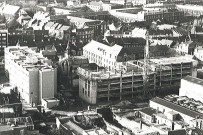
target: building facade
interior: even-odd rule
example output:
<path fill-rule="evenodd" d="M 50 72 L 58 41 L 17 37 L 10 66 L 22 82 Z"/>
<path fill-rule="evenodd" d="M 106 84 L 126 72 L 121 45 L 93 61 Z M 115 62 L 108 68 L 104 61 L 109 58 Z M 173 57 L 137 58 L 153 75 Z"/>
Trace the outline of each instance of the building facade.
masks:
<path fill-rule="evenodd" d="M 13 85 L 17 87 L 18 91 L 17 91 L 21 96 L 24 100 L 26 102 L 30 104 L 34 103 L 36 104 L 40 104 L 42 99 L 45 98 L 51 98 L 55 96 L 56 94 L 57 70 L 47 65 L 51 63 L 50 62 L 50 61 L 44 58 L 41 53 L 36 53 L 36 52 L 27 47 L 12 46 L 12 47 L 5 48 L 5 70 L 8 72 L 9 76 L 9 82 Z"/>
<path fill-rule="evenodd" d="M 186 78 L 181 79 L 181 86 L 179 92 L 179 96 L 186 96 L 190 98 L 192 98 L 196 100 L 198 100 L 202 102 L 203 102 L 202 96 L 203 94 L 202 95 L 203 80 L 195 77 L 189 76 L 184 77 Z"/>

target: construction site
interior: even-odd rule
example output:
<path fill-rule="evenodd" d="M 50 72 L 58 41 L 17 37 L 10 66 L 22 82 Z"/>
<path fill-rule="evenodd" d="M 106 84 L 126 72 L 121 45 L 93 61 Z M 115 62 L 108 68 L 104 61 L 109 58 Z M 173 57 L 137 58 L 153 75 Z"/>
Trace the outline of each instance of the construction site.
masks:
<path fill-rule="evenodd" d="M 144 81 L 144 76 L 143 72 L 144 68 L 143 60 L 133 61 L 129 61 L 125 63 L 126 69 L 128 69 L 124 72 L 120 71 L 121 72 L 115 72 L 107 71 L 104 69 L 100 70 L 96 69 L 94 70 L 90 70 L 87 68 L 78 68 L 79 82 L 79 94 L 82 99 L 89 103 L 94 104 L 98 102 L 106 100 L 106 101 L 110 101 L 118 99 L 134 98 L 138 96 L 144 96 L 144 94 L 148 96 L 154 97 L 158 93 L 163 93 L 167 94 L 169 93 L 173 94 L 175 89 L 177 93 L 180 86 L 180 79 L 188 75 L 196 77 L 196 68 L 197 62 L 189 56 L 181 56 L 177 57 L 154 59 L 149 59 L 149 67 L 147 85 Z"/>
<path fill-rule="evenodd" d="M 110 71 L 104 68 L 100 68 L 96 67 L 95 69 L 84 68 L 78 67 L 79 83 L 79 95 L 82 99 L 91 104 L 95 104 L 99 102 L 106 101 L 110 101 L 118 99 L 122 100 L 123 99 L 135 98 L 140 97 L 149 99 L 155 96 L 167 94 L 173 94 L 173 93 L 177 94 L 180 87 L 180 80 L 184 77 L 188 75 L 195 77 L 197 76 L 197 66 L 198 62 L 189 55 L 173 57 L 164 58 L 150 59 L 149 54 L 149 42 L 148 31 L 146 34 L 146 42 L 144 55 L 144 59 L 140 60 L 136 60 L 128 61 L 123 62 L 121 68 L 115 71 Z"/>

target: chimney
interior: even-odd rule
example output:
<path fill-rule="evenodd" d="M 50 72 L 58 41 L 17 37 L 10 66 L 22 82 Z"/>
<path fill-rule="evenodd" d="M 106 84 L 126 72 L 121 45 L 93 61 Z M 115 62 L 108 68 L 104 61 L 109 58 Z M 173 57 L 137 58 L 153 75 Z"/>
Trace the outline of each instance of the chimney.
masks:
<path fill-rule="evenodd" d="M 142 129 L 142 121 L 140 121 L 140 129 Z"/>
<path fill-rule="evenodd" d="M 88 111 L 92 110 L 91 109 L 90 104 L 88 107 Z"/>

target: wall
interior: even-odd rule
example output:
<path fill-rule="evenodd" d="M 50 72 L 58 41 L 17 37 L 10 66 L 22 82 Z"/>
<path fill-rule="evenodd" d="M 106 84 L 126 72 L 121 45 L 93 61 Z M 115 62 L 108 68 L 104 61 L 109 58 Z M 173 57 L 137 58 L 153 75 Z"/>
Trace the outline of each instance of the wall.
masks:
<path fill-rule="evenodd" d="M 35 102 L 33 103 L 38 104 L 39 102 L 39 86 L 38 88 L 39 84 L 39 78 L 38 69 L 36 70 L 30 71 L 29 74 L 29 79 L 28 77 L 29 81 L 29 90 L 28 92 L 30 93 L 27 93 L 30 98 L 28 103 L 30 103 Z"/>
<path fill-rule="evenodd" d="M 190 98 L 194 98 L 196 100 L 201 100 L 199 101 L 203 102 L 203 97 L 202 99 L 203 95 L 203 86 L 201 84 L 197 84 L 192 82 L 190 82 L 186 80 L 182 79 L 181 82 L 181 86 L 179 92 L 179 96 L 186 96 Z"/>
<path fill-rule="evenodd" d="M 39 83 L 40 81 L 39 85 L 40 101 L 43 98 L 49 98 L 54 97 L 55 85 L 55 78 L 54 74 L 55 76 L 54 70 L 48 69 L 43 69 L 39 71 Z"/>
<path fill-rule="evenodd" d="M 89 87 L 87 84 L 87 79 L 86 79 L 82 77 L 80 77 L 79 80 L 79 94 L 80 98 L 81 98 L 87 102 L 92 104 L 96 104 L 97 94 L 97 86 L 96 82 L 89 81 L 90 83 Z M 89 90 L 89 94 L 88 96 L 88 92 Z"/>
<path fill-rule="evenodd" d="M 171 108 L 166 107 L 159 104 L 150 100 L 149 106 L 152 108 L 156 109 L 162 112 L 162 113 L 165 112 L 167 113 L 168 112 L 172 111 L 180 114 L 180 115 L 184 120 L 186 123 L 191 123 L 189 122 L 195 118 L 193 118 L 191 117 L 182 113 L 176 111 L 171 109 Z"/>

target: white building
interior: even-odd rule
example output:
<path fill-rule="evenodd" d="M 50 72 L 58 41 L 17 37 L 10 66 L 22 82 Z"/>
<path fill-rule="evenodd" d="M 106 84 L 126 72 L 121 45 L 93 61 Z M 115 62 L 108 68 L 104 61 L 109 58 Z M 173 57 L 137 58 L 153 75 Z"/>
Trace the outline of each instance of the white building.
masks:
<path fill-rule="evenodd" d="M 120 52 L 123 47 L 118 45 L 109 46 L 92 40 L 92 41 L 83 47 L 83 55 L 88 58 L 88 59 L 90 63 L 95 63 L 100 66 L 106 67 L 107 69 L 112 70 L 119 69 L 122 62 L 118 62 L 117 64 L 117 58 Z"/>
<path fill-rule="evenodd" d="M 144 38 L 145 40 L 146 36 L 146 29 L 142 29 L 142 28 L 135 27 L 132 31 L 132 37 L 137 37 Z"/>
<path fill-rule="evenodd" d="M 185 11 L 183 12 L 190 14 L 188 15 L 198 16 L 203 15 L 203 6 L 201 5 L 193 5 L 187 4 L 185 5 L 176 5 L 177 9 L 181 11 Z"/>
<path fill-rule="evenodd" d="M 192 98 L 196 100 L 198 100 L 202 102 L 203 102 L 203 98 L 202 100 L 203 94 L 203 80 L 195 77 L 189 76 L 186 77 L 182 79 L 181 80 L 181 86 L 179 90 L 179 96 L 187 96 L 188 98 Z"/>
<path fill-rule="evenodd" d="M 136 13 L 138 14 L 128 13 L 122 12 L 118 9 L 115 9 L 108 12 L 113 16 L 118 18 L 122 21 L 126 22 L 130 22 L 143 21 L 145 20 L 145 11 L 141 11 Z M 123 10 L 122 8 L 121 10 Z"/>
<path fill-rule="evenodd" d="M 56 95 L 57 81 L 57 70 L 48 65 L 45 61 L 48 61 L 39 53 L 37 53 L 31 49 L 27 47 L 11 46 L 6 48 L 5 49 L 5 70 L 7 70 L 9 74 L 9 81 L 10 83 L 18 88 L 18 92 L 24 100 L 26 102 L 30 104 L 32 103 L 39 104 L 40 104 L 42 99 L 45 98 L 52 98 Z"/>
<path fill-rule="evenodd" d="M 199 46 L 195 48 L 194 51 L 194 56 L 200 60 L 203 61 L 203 47 L 201 46 Z"/>
<path fill-rule="evenodd" d="M 91 1 L 93 2 L 91 2 L 88 4 L 87 5 L 89 8 L 96 12 L 103 11 L 110 11 L 111 9 L 111 5 L 110 4 L 106 4 L 101 1 L 97 2 Z"/>
<path fill-rule="evenodd" d="M 132 0 L 110 0 L 110 3 L 117 4 L 124 5 L 128 3 L 132 3 Z"/>
<path fill-rule="evenodd" d="M 190 48 L 192 48 L 193 43 L 192 45 L 193 41 L 186 41 L 188 42 L 183 42 L 176 46 L 175 50 L 180 53 L 183 54 L 189 54 L 193 53 Z"/>

